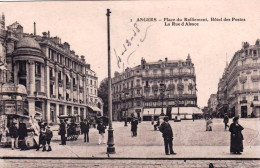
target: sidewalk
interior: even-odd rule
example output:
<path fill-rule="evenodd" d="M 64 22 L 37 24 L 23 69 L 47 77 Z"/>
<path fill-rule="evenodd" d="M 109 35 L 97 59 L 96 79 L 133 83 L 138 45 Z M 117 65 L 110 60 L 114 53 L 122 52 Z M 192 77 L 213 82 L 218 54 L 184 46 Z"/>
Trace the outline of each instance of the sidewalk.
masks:
<path fill-rule="evenodd" d="M 245 147 L 242 155 L 235 155 L 229 153 L 229 146 L 178 146 L 174 147 L 174 151 L 178 154 L 176 155 L 164 155 L 164 146 L 115 146 L 116 153 L 109 156 L 111 158 L 167 158 L 165 159 L 172 158 L 184 158 L 188 159 L 197 158 L 207 158 L 211 159 L 216 158 L 222 159 L 227 158 L 241 159 L 246 158 L 255 158 L 260 159 L 260 146 Z M 103 144 L 95 146 L 64 146 L 56 144 L 53 147 L 53 151 L 49 152 L 36 151 L 35 149 L 28 150 L 26 151 L 12 150 L 9 148 L 0 148 L 0 158 L 7 157 L 53 157 L 76 158 L 108 158 L 106 151 L 107 145 Z"/>
<path fill-rule="evenodd" d="M 241 119 L 240 122 L 245 129 L 243 130 L 244 138 L 244 151 L 242 155 L 238 155 L 230 154 L 229 149 L 230 139 L 230 135 L 229 131 L 224 131 L 222 119 L 214 119 L 214 130 L 211 132 L 205 132 L 205 120 L 196 120 L 195 122 L 189 121 L 183 121 L 179 123 L 171 122 L 174 134 L 173 148 L 177 155 L 164 155 L 164 146 L 162 136 L 159 131 L 154 131 L 150 122 L 143 122 L 138 125 L 138 136 L 134 138 L 131 137 L 131 126 L 125 127 L 123 122 L 113 122 L 115 147 L 116 153 L 109 156 L 111 158 L 149 158 L 170 159 L 174 158 L 178 159 L 191 159 L 195 158 L 212 159 L 216 158 L 223 159 L 229 158 L 233 159 L 255 158 L 260 159 L 260 145 L 259 124 L 258 119 Z M 48 157 L 55 158 L 53 157 L 76 158 L 108 158 L 108 155 L 106 154 L 107 146 L 106 144 L 98 145 L 98 131 L 95 129 L 90 129 L 90 143 L 83 143 L 83 135 L 80 135 L 78 141 L 68 141 L 66 146 L 59 145 L 60 141 L 52 140 L 52 145 L 53 151 L 47 152 L 37 151 L 34 149 L 26 151 L 12 150 L 9 148 L 4 148 L 0 147 L 0 158 L 7 157 L 41 157 L 43 158 Z M 105 136 L 107 138 L 107 132 Z"/>

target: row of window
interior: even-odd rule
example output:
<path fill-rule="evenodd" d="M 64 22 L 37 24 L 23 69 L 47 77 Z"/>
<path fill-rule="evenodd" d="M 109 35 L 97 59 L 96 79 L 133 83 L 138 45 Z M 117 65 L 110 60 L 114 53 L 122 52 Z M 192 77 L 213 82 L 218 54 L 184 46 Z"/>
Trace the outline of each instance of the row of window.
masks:
<path fill-rule="evenodd" d="M 75 71 L 85 74 L 85 68 L 84 66 L 79 64 L 71 59 L 59 53 L 58 53 L 55 51 L 49 48 L 49 52 L 48 54 L 49 58 L 53 61 L 57 61 L 57 62 L 70 68 L 74 70 Z"/>
<path fill-rule="evenodd" d="M 192 69 L 186 68 L 181 69 L 177 68 L 179 69 L 170 69 L 169 73 L 165 73 L 165 72 L 164 68 L 163 70 L 153 69 L 152 71 L 146 70 L 145 73 L 146 76 L 152 75 L 156 76 L 157 75 L 170 75 L 182 73 L 184 74 L 187 73 L 191 73 L 193 72 Z M 130 77 L 136 75 L 133 73 L 128 73 L 124 74 L 125 75 L 115 77 L 114 80 L 117 81 L 129 78 Z M 139 71 L 137 71 L 137 76 L 139 73 Z M 158 73 L 159 72 L 161 73 Z"/>

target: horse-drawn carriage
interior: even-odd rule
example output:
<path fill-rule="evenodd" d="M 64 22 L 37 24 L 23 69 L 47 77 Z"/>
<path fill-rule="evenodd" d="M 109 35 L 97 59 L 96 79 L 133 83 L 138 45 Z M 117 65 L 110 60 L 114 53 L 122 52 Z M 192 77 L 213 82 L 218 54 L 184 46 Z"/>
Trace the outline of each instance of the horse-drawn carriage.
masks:
<path fill-rule="evenodd" d="M 61 121 L 62 120 L 66 121 L 67 125 L 67 140 L 75 140 L 73 141 L 77 140 L 80 134 L 80 124 L 81 120 L 79 115 L 67 116 L 69 115 L 63 115 L 58 117 Z"/>

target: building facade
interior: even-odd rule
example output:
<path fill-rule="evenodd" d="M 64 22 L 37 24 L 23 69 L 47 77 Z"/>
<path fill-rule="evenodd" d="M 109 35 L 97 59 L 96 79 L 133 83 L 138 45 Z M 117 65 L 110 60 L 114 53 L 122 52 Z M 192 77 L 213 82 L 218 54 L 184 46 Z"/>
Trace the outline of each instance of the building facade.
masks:
<path fill-rule="evenodd" d="M 11 39 L 10 35 L 9 37 L 6 31 L 5 30 L 5 17 L 3 13 L 1 16 L 0 14 L 0 84 L 3 84 L 7 82 L 7 73 L 6 56 L 6 51 L 7 41 L 11 40 Z"/>
<path fill-rule="evenodd" d="M 239 116 L 245 118 L 251 116 L 259 116 L 260 110 L 260 99 L 259 101 L 260 95 L 260 40 L 258 39 L 253 46 L 248 43 L 249 42 L 244 42 L 241 50 L 237 51 L 234 55 L 232 59 L 226 68 L 222 77 L 219 82 L 218 95 L 219 104 L 218 107 L 221 107 L 221 104 L 225 104 L 227 109 L 225 111 L 218 108 L 218 112 L 221 116 L 225 112 L 229 113 L 230 116 Z"/>
<path fill-rule="evenodd" d="M 211 115 L 215 116 L 216 114 L 217 105 L 218 103 L 217 98 L 217 94 L 211 94 L 209 99 L 208 100 L 208 107 L 209 115 Z"/>
<path fill-rule="evenodd" d="M 82 119 L 98 113 L 103 113 L 103 103 L 97 94 L 98 79 L 95 72 L 90 68 L 90 64 L 86 64 L 85 56 L 77 56 L 74 51 L 70 49 L 70 45 L 66 42 L 62 43 L 60 37 L 51 37 L 49 32 L 43 32 L 42 36 L 36 35 L 36 24 L 34 23 L 34 34 L 27 34 L 23 32 L 23 28 L 17 21 L 4 30 L 11 37 L 15 37 L 11 40 L 8 40 L 7 47 L 7 57 L 6 55 L 7 68 L 11 73 L 11 78 L 16 85 L 20 84 L 25 86 L 27 90 L 27 96 L 24 109 L 30 116 L 41 118 L 46 121 L 54 123 L 58 122 L 58 116 L 63 115 L 80 115 Z"/>
<path fill-rule="evenodd" d="M 112 79 L 113 101 L 113 120 L 120 120 L 133 114 L 144 119 L 151 119 L 151 115 L 158 116 L 163 112 L 166 115 L 172 116 L 177 114 L 177 107 L 197 107 L 196 84 L 196 78 L 194 65 L 189 55 L 186 60 L 168 60 L 166 57 L 164 61 L 160 60 L 157 62 L 148 62 L 144 59 L 141 60 L 141 64 L 132 68 L 128 68 L 122 73 L 115 73 L 115 77 Z"/>

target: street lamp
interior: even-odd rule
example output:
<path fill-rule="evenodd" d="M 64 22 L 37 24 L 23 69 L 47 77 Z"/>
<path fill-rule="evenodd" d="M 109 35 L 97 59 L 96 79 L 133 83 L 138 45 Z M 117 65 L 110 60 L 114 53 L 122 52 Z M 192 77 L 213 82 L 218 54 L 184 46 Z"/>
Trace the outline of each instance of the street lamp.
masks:
<path fill-rule="evenodd" d="M 109 18 L 111 11 L 110 13 L 110 9 L 107 9 L 107 14 L 106 12 L 107 20 L 107 29 L 108 47 L 108 103 L 109 121 L 108 137 L 107 146 L 107 153 L 109 154 L 113 154 L 115 153 L 114 140 L 112 124 L 112 103 L 111 80 L 111 66 L 110 49 L 110 23 Z"/>
<path fill-rule="evenodd" d="M 128 112 L 128 108 L 126 102 L 126 97 L 127 97 L 129 93 L 125 92 L 124 91 L 125 105 L 125 125 L 123 126 L 129 126 L 127 124 Z"/>
<path fill-rule="evenodd" d="M 175 118 L 174 122 L 180 122 L 181 121 L 180 117 L 179 108 L 179 100 L 176 100 L 175 103 L 176 104 L 178 108 L 178 112 L 176 117 Z"/>
<path fill-rule="evenodd" d="M 160 116 L 164 116 L 165 115 L 163 109 L 163 102 L 164 98 L 165 88 L 166 87 L 165 84 L 161 83 L 160 86 L 160 93 L 162 101 L 162 105 L 161 112 Z"/>

